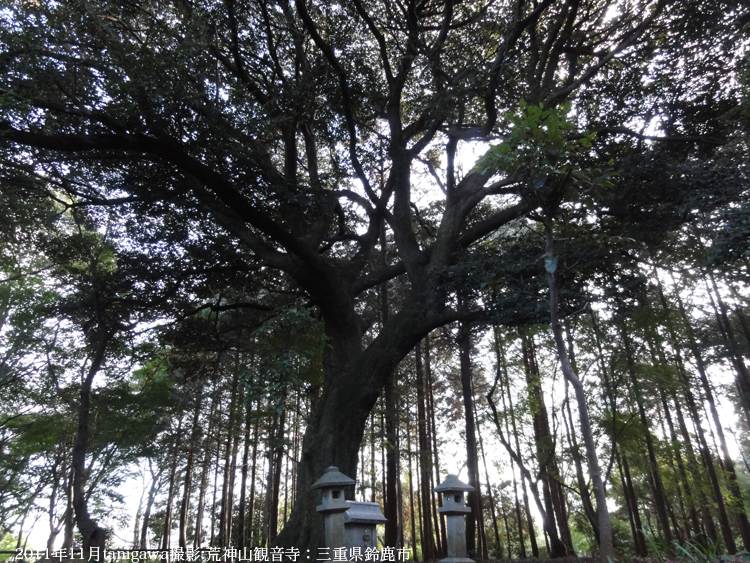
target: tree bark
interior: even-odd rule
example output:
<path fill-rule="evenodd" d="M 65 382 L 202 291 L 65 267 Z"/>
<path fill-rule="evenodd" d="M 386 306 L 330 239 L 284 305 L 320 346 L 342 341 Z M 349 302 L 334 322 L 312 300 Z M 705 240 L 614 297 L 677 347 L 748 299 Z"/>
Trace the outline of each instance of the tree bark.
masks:
<path fill-rule="evenodd" d="M 644 404 L 643 394 L 635 367 L 632 344 L 626 326 L 620 326 L 620 332 L 624 347 L 630 378 L 630 385 L 636 404 L 641 422 L 645 433 L 644 437 L 646 442 L 649 466 L 653 487 L 655 508 L 660 528 L 665 540 L 669 545 L 673 540 L 667 509 L 667 499 L 653 442 L 653 437 Z"/>
<path fill-rule="evenodd" d="M 91 359 L 91 363 L 81 386 L 78 413 L 78 428 L 73 446 L 72 465 L 74 474 L 73 489 L 73 506 L 78 529 L 82 536 L 84 551 L 88 551 L 92 548 L 104 549 L 106 538 L 105 530 L 100 527 L 89 514 L 86 496 L 86 482 L 88 475 L 88 470 L 86 466 L 86 458 L 89 436 L 89 420 L 93 379 L 102 366 L 107 347 L 112 338 L 114 333 L 102 327 L 98 328 L 97 341 Z"/>
<path fill-rule="evenodd" d="M 151 478 L 151 485 L 148 492 L 146 506 L 143 515 L 140 536 L 140 549 L 149 549 L 148 538 L 148 526 L 150 521 L 151 513 L 155 500 L 157 494 L 161 487 L 161 475 L 165 467 L 160 467 L 158 473 L 154 472 L 151 459 L 149 459 L 149 467 Z"/>
<path fill-rule="evenodd" d="M 563 374 L 573 387 L 575 392 L 579 414 L 580 424 L 585 446 L 594 496 L 596 500 L 600 535 L 599 558 L 601 563 L 605 563 L 614 558 L 614 552 L 612 534 L 612 527 L 606 501 L 606 494 L 588 410 L 588 406 L 582 383 L 572 368 L 569 362 L 561 325 L 559 317 L 559 290 L 554 272 L 546 271 L 546 275 L 549 288 L 550 316 L 551 326 Z M 551 219 L 545 219 L 544 223 L 546 240 L 545 251 L 545 257 L 549 260 L 557 259 L 555 251 L 553 229 Z"/>
<path fill-rule="evenodd" d="M 196 549 L 202 546 L 203 532 L 203 525 L 205 506 L 205 501 L 208 489 L 210 468 L 213 448 L 216 442 L 213 438 L 213 434 L 215 427 L 215 420 L 217 397 L 218 393 L 215 390 L 212 394 L 210 412 L 208 420 L 208 427 L 203 444 L 204 455 L 202 463 L 201 476 L 199 488 L 199 495 L 195 519 L 195 527 L 193 539 L 193 547 Z"/>
<path fill-rule="evenodd" d="M 576 480 L 578 487 L 582 505 L 584 512 L 592 528 L 597 544 L 599 543 L 599 532 L 597 515 L 592 504 L 587 482 L 584 475 L 581 456 L 573 422 L 568 392 L 569 383 L 565 379 L 565 411 L 563 414 L 563 419 L 576 473 Z"/>
<path fill-rule="evenodd" d="M 533 338 L 527 335 L 522 335 L 522 351 L 534 434 L 537 460 L 539 467 L 539 477 L 542 483 L 542 493 L 544 501 L 546 517 L 548 521 L 543 528 L 549 537 L 550 547 L 550 557 L 564 557 L 567 553 L 566 545 L 561 541 L 557 528 L 560 523 L 556 516 L 560 511 L 556 505 L 557 495 L 553 495 L 553 480 L 558 472 L 555 458 L 554 445 L 550 431 L 546 406 L 541 389 L 541 382 L 537 363 Z"/>
<path fill-rule="evenodd" d="M 433 377 L 433 373 L 431 367 L 431 358 L 430 337 L 429 334 L 424 338 L 425 356 L 424 367 L 428 385 L 428 391 L 427 395 L 430 426 L 430 431 L 435 473 L 435 485 L 442 483 L 440 465 L 440 461 L 435 418 L 435 407 Z M 445 518 L 438 510 L 434 522 L 439 523 L 440 533 L 436 535 L 438 539 L 438 550 L 441 557 L 445 557 L 447 547 Z M 437 508 L 442 507 L 442 495 L 437 495 Z M 435 504 L 433 501 L 433 509 L 436 509 Z"/>
<path fill-rule="evenodd" d="M 68 550 L 73 546 L 75 522 L 74 519 L 75 514 L 73 504 L 73 498 L 74 492 L 73 488 L 75 472 L 71 464 L 65 488 L 66 498 L 66 509 L 64 515 L 64 535 L 61 548 Z"/>
<path fill-rule="evenodd" d="M 284 440 L 286 429 L 286 419 L 287 413 L 286 406 L 279 416 L 279 422 L 273 449 L 273 477 L 271 499 L 271 506 L 269 528 L 269 541 L 273 542 L 278 534 L 278 518 L 280 494 L 280 480 L 282 467 L 282 463 L 284 456 Z M 286 402 L 286 394 L 283 401 Z"/>
<path fill-rule="evenodd" d="M 395 369 L 387 378 L 384 390 L 386 429 L 386 445 L 385 498 L 384 504 L 386 520 L 384 534 L 384 544 L 391 547 L 396 546 L 402 525 L 398 517 L 398 504 L 397 482 L 399 478 L 397 471 L 397 461 L 399 454 L 396 432 L 398 423 L 397 416 L 397 400 L 395 390 Z M 389 316 L 388 283 L 384 282 L 379 285 L 381 313 L 381 326 L 385 325 Z M 387 246 L 385 221 L 382 221 L 380 231 L 380 266 L 384 269 L 387 265 Z"/>
<path fill-rule="evenodd" d="M 250 546 L 255 546 L 255 531 L 258 527 L 255 522 L 256 479 L 257 473 L 257 462 L 258 444 L 260 440 L 259 431 L 259 417 L 256 417 L 253 430 L 252 467 L 250 481 L 250 493 L 248 510 L 249 514 L 250 538 Z M 260 397 L 257 403 L 258 410 L 260 410 Z"/>
<path fill-rule="evenodd" d="M 192 423 L 191 436 L 188 446 L 188 456 L 185 471 L 183 496 L 180 507 L 179 538 L 179 545 L 183 550 L 187 550 L 187 534 L 190 499 L 193 478 L 195 453 L 197 448 L 201 433 L 199 421 L 202 404 L 202 387 L 197 394 L 194 414 Z"/>
<path fill-rule="evenodd" d="M 645 557 L 648 555 L 648 548 L 644 534 L 638 506 L 637 497 L 635 493 L 626 457 L 620 455 L 618 448 L 615 453 L 617 462 L 620 467 L 622 482 L 628 511 L 631 522 L 632 531 L 635 545 L 635 551 L 638 556 Z"/>
<path fill-rule="evenodd" d="M 428 561 L 435 559 L 436 552 L 434 539 L 431 504 L 432 493 L 430 489 L 430 474 L 432 470 L 432 454 L 427 435 L 427 424 L 425 403 L 426 399 L 426 380 L 422 364 L 422 356 L 421 345 L 419 342 L 415 349 L 417 386 L 418 428 L 419 448 L 419 457 L 422 517 L 423 522 L 422 533 L 422 548 L 423 560 Z"/>
<path fill-rule="evenodd" d="M 314 554 L 322 543 L 322 519 L 315 510 L 320 495 L 309 488 L 323 473 L 327 466 L 336 465 L 343 474 L 356 475 L 357 453 L 362 440 L 366 421 L 389 375 L 408 352 L 432 329 L 445 323 L 446 319 L 442 310 L 419 298 L 415 298 L 408 301 L 399 313 L 390 316 L 384 328 L 364 352 L 361 345 L 362 327 L 354 312 L 353 302 L 337 309 L 336 316 L 332 312 L 323 314 L 328 338 L 323 360 L 325 377 L 322 397 L 306 428 L 298 474 L 298 495 L 289 521 L 277 539 L 276 545 L 310 550 Z M 337 297 L 351 299 L 350 293 L 343 288 Z"/>
<path fill-rule="evenodd" d="M 463 398 L 467 460 L 468 482 L 475 490 L 468 492 L 468 502 L 471 509 L 471 513 L 466 522 L 466 533 L 467 551 L 469 557 L 480 556 L 481 552 L 477 553 L 477 525 L 481 516 L 481 511 L 480 507 L 481 497 L 477 475 L 476 431 L 474 421 L 474 404 L 472 383 L 470 327 L 463 323 L 459 329 L 458 343 L 459 347 L 461 380 Z"/>
<path fill-rule="evenodd" d="M 407 424 L 407 445 L 409 492 L 409 503 L 411 547 L 416 558 L 416 516 L 414 508 L 414 495 L 413 478 L 412 459 L 411 436 L 411 427 L 410 422 L 412 419 L 412 414 L 407 404 L 407 409 L 408 415 L 406 420 Z"/>
<path fill-rule="evenodd" d="M 735 382 L 737 390 L 740 408 L 745 415 L 746 422 L 750 423 L 750 373 L 746 365 L 729 316 L 728 308 L 721 296 L 713 273 L 709 271 L 709 276 L 716 299 L 715 304 L 709 289 L 708 293 L 710 302 L 714 310 L 719 328 L 732 365 L 735 371 Z M 746 547 L 750 548 L 750 524 L 748 524 L 747 517 L 743 518 L 738 512 L 738 524 Z"/>
<path fill-rule="evenodd" d="M 397 482 L 399 477 L 397 473 L 397 459 L 399 455 L 399 448 L 396 435 L 397 421 L 397 405 L 395 389 L 395 371 L 388 378 L 385 388 L 386 457 L 385 495 L 388 500 L 385 504 L 387 510 L 384 515 L 387 519 L 385 526 L 384 546 L 396 546 L 400 529 L 400 524 L 398 516 L 398 505 Z"/>
<path fill-rule="evenodd" d="M 238 509 L 238 548 L 241 550 L 248 546 L 247 539 L 247 507 L 246 498 L 250 451 L 251 429 L 252 403 L 248 402 L 246 407 L 245 420 L 245 430 L 243 440 L 243 453 L 241 470 L 240 489 L 240 495 Z M 257 437 L 253 435 L 253 440 Z"/>
<path fill-rule="evenodd" d="M 733 463 L 729 455 L 713 393 L 707 374 L 704 360 L 699 348 L 693 329 L 681 299 L 678 294 L 676 298 L 688 338 L 688 347 L 692 353 L 706 400 L 709 406 L 709 412 L 719 435 L 725 469 L 728 461 L 732 470 L 726 469 L 729 473 L 730 493 L 736 499 L 741 499 L 741 494 L 737 496 L 731 484 L 736 484 L 736 475 L 733 470 Z M 731 553 L 736 552 L 737 547 L 729 525 L 726 507 L 713 464 L 712 459 L 698 415 L 695 404 L 690 410 L 698 431 L 699 442 L 702 440 L 702 454 L 705 466 L 708 470 L 719 512 L 719 520 L 727 550 Z M 683 382 L 687 384 L 684 390 L 689 407 L 692 400 L 692 392 L 688 382 Z M 743 535 L 743 542 L 747 541 Z M 742 506 L 741 501 L 737 505 Z M 748 520 L 746 514 L 744 520 Z"/>
<path fill-rule="evenodd" d="M 699 506 L 706 533 L 710 541 L 715 544 L 718 540 L 718 536 L 710 508 L 709 502 L 704 493 L 704 477 L 697 462 L 692 442 L 684 418 L 680 400 L 675 393 L 673 399 L 678 423 L 689 470 L 695 485 L 695 497 L 690 507 L 691 517 L 695 512 L 695 503 Z M 677 380 L 677 387 L 683 389 L 690 398 L 688 402 L 693 402 L 692 393 L 689 389 L 689 379 L 683 359 L 682 350 L 682 341 L 678 337 L 671 313 L 671 309 L 666 298 L 660 278 L 657 270 L 656 263 L 653 264 L 654 277 L 657 283 L 658 294 L 671 346 L 674 351 L 674 359 L 676 364 Z M 700 532 L 700 525 L 696 530 L 696 534 Z"/>
<path fill-rule="evenodd" d="M 179 457 L 178 452 L 179 449 L 178 444 L 181 439 L 182 421 L 182 415 L 178 422 L 177 432 L 173 438 L 174 442 L 169 456 L 171 469 L 169 479 L 169 484 L 163 533 L 160 549 L 165 550 L 169 550 L 171 545 L 171 539 L 172 519 L 175 490 L 177 486 L 177 469 Z"/>
<path fill-rule="evenodd" d="M 487 495 L 489 500 L 491 516 L 492 520 L 496 546 L 501 554 L 501 543 L 494 499 L 491 486 L 491 482 L 487 466 L 482 436 L 480 424 L 475 410 L 475 422 L 478 430 L 477 434 L 479 439 L 479 449 L 481 453 L 487 487 Z"/>

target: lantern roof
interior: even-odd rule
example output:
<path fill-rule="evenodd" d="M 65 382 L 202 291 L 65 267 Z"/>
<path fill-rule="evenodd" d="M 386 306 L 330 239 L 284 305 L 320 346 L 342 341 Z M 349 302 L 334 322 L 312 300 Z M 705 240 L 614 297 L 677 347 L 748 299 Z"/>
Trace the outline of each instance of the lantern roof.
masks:
<path fill-rule="evenodd" d="M 459 480 L 457 475 L 449 474 L 444 481 L 434 488 L 434 492 L 465 491 L 475 491 L 474 487 Z"/>
<path fill-rule="evenodd" d="M 329 466 L 326 470 L 322 477 L 317 480 L 312 486 L 311 489 L 328 488 L 342 486 L 354 485 L 355 481 L 349 477 L 338 471 L 338 468 L 334 466 Z"/>
<path fill-rule="evenodd" d="M 376 524 L 388 522 L 382 513 L 377 502 L 348 501 L 351 507 L 344 515 L 345 523 L 365 523 Z"/>

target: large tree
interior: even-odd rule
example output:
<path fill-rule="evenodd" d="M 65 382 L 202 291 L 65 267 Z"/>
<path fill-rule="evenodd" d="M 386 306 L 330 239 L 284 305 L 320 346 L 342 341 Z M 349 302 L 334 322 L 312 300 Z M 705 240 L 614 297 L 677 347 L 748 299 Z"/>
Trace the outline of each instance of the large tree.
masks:
<path fill-rule="evenodd" d="M 648 123 L 684 140 L 711 133 L 709 126 L 696 130 L 681 126 L 689 106 L 732 99 L 731 84 L 721 80 L 733 63 L 729 9 L 717 1 L 700 10 L 660 0 L 617 3 L 599 0 L 493 0 L 470 2 L 451 0 L 347 0 L 323 4 L 263 0 L 73 1 L 56 3 L 19 1 L 0 13 L 0 141 L 5 152 L 1 165 L 45 188 L 51 178 L 81 204 L 119 207 L 124 221 L 146 216 L 158 250 L 160 231 L 179 257 L 182 248 L 226 246 L 251 286 L 253 272 L 281 275 L 320 312 L 326 332 L 323 393 L 305 434 L 298 479 L 298 502 L 278 542 L 314 551 L 321 536 L 311 485 L 330 464 L 353 477 L 367 417 L 395 365 L 432 329 L 457 320 L 479 320 L 487 311 L 478 307 L 458 308 L 457 290 L 474 244 L 534 210 L 529 200 L 518 197 L 523 178 L 490 174 L 478 166 L 467 170 L 465 146 L 502 137 L 510 126 L 504 115 L 523 101 L 551 107 L 573 99 L 582 127 L 646 138 L 631 128 Z M 367 293 L 401 275 L 408 289 L 381 325 L 373 323 Z M 419 195 L 427 191 L 441 214 L 434 230 L 424 223 Z M 709 53 L 697 40 L 716 28 L 727 39 Z M 671 75 L 666 98 L 655 84 L 655 72 Z M 708 68 L 703 62 L 723 57 L 723 68 Z M 612 554 L 611 543 L 604 541 L 601 556 Z"/>

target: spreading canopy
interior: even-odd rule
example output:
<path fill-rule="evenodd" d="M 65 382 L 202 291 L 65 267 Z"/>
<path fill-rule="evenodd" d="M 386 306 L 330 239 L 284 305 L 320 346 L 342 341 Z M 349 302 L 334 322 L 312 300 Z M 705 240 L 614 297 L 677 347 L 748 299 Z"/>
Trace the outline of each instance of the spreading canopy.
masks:
<path fill-rule="evenodd" d="M 717 117 L 734 103 L 736 84 L 728 76 L 739 63 L 735 40 L 745 14 L 733 3 L 577 0 L 558 1 L 356 0 L 316 4 L 304 0 L 106 1 L 37 2 L 18 0 L 0 13 L 0 136 L 3 177 L 77 205 L 117 206 L 132 235 L 176 260 L 188 255 L 212 263 L 199 246 L 216 249 L 252 286 L 254 274 L 281 276 L 320 311 L 327 334 L 324 393 L 305 438 L 296 509 L 283 541 L 314 546 L 318 540 L 308 486 L 331 464 L 353 475 L 365 420 L 390 371 L 427 332 L 454 320 L 483 314 L 480 309 L 459 308 L 454 289 L 440 281 L 472 254 L 464 251 L 534 209 L 518 195 L 522 177 L 496 175 L 464 161 L 462 146 L 504 138 L 512 124 L 505 116 L 522 102 L 551 108 L 570 101 L 579 125 L 632 150 L 649 137 L 717 141 Z M 364 348 L 363 335 L 374 326 L 364 298 L 368 290 L 402 275 L 408 290 Z M 429 222 L 421 197 L 426 191 L 432 203 Z M 590 156 L 595 161 L 610 150 L 602 144 Z"/>

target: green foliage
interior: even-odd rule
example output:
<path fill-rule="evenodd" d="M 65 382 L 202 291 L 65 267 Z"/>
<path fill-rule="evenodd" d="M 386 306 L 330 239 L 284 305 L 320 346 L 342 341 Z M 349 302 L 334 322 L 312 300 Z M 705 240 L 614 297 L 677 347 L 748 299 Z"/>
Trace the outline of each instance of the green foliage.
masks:
<path fill-rule="evenodd" d="M 577 142 L 569 140 L 569 134 L 575 130 L 576 126 L 568 117 L 570 113 L 570 104 L 566 104 L 559 108 L 544 108 L 542 104 L 536 105 L 529 105 L 521 99 L 518 111 L 506 113 L 505 117 L 511 132 L 508 138 L 500 144 L 492 147 L 489 152 L 478 165 L 483 171 L 500 170 L 510 173 L 523 172 L 536 175 L 535 187 L 539 187 L 543 183 L 541 172 L 556 173 L 564 172 L 569 163 L 570 156 L 579 148 Z M 595 134 L 585 133 L 579 141 L 579 145 L 590 148 Z"/>
<path fill-rule="evenodd" d="M 546 108 L 542 105 L 529 105 L 522 100 L 517 112 L 505 114 L 511 134 L 502 143 L 493 146 L 476 165 L 484 173 L 502 173 L 519 179 L 527 190 L 536 191 L 562 183 L 572 186 L 575 191 L 568 196 L 585 202 L 593 209 L 593 200 L 583 196 L 592 188 L 597 188 L 601 195 L 602 190 L 613 188 L 614 173 L 612 169 L 613 160 L 603 167 L 595 167 L 596 157 L 591 151 L 596 133 L 585 131 L 577 134 L 577 126 L 571 118 L 571 105 L 567 104 L 557 107 Z"/>
<path fill-rule="evenodd" d="M 15 549 L 18 539 L 18 538 L 13 536 L 11 533 L 5 532 L 0 539 L 0 551 L 11 551 Z"/>
<path fill-rule="evenodd" d="M 673 540 L 674 550 L 680 560 L 684 563 L 714 563 L 719 559 L 720 551 L 718 543 L 705 542 L 701 542 L 694 539 L 690 539 L 683 544 Z"/>
<path fill-rule="evenodd" d="M 0 539 L 0 551 L 8 551 L 13 553 L 5 554 L 0 554 L 0 562 L 9 562 L 15 560 L 15 551 L 18 540 L 19 539 L 8 532 L 4 532 Z"/>
<path fill-rule="evenodd" d="M 667 556 L 669 552 L 669 545 L 665 542 L 659 538 L 653 538 L 644 530 L 641 531 L 647 541 L 651 550 L 653 555 L 658 558 L 661 563 L 664 563 Z"/>
<path fill-rule="evenodd" d="M 325 337 L 322 323 L 312 315 L 312 310 L 296 305 L 278 309 L 270 319 L 268 319 L 253 331 L 251 351 L 255 355 L 257 374 L 244 377 L 244 382 L 248 390 L 248 400 L 253 400 L 258 396 L 270 396 L 271 400 L 278 412 L 283 408 L 282 402 L 291 389 L 318 389 L 323 383 L 323 353 L 325 342 Z"/>
<path fill-rule="evenodd" d="M 696 538 L 691 538 L 682 543 L 675 540 L 668 544 L 662 540 L 657 539 L 653 539 L 644 531 L 643 533 L 649 544 L 654 555 L 663 563 L 667 558 L 672 559 L 673 553 L 681 563 L 715 563 L 720 560 L 720 544 Z"/>

